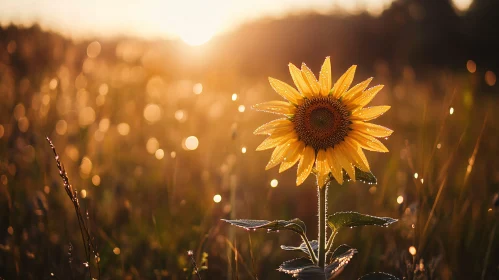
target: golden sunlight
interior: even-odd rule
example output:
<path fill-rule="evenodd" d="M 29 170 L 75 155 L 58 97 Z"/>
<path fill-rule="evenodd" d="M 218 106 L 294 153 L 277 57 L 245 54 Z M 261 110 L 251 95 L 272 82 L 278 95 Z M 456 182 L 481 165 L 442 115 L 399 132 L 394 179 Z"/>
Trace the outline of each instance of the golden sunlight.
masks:
<path fill-rule="evenodd" d="M 473 1 L 474 0 L 452 0 L 452 3 L 456 9 L 462 12 L 464 12 L 468 10 L 471 5 Z"/>
<path fill-rule="evenodd" d="M 169 1 L 146 0 L 142 1 L 127 1 L 126 5 L 117 0 L 111 0 L 92 3 L 83 0 L 67 1 L 44 1 L 39 5 L 30 5 L 30 0 L 20 0 L 16 1 L 0 1 L 0 24 L 7 25 L 11 22 L 18 24 L 30 25 L 36 22 L 43 27 L 72 36 L 92 35 L 103 36 L 122 34 L 144 37 L 158 37 L 170 39 L 178 38 L 191 46 L 197 46 L 205 44 L 214 36 L 232 29 L 246 22 L 264 17 L 278 18 L 293 13 L 306 13 L 311 12 L 328 13 L 334 10 L 350 13 L 360 13 L 366 11 L 371 14 L 378 15 L 385 9 L 389 7 L 393 0 L 364 0 L 361 4 L 346 0 L 337 0 L 333 6 L 328 0 L 313 0 L 305 1 L 293 0 L 273 1 L 257 0 L 245 2 L 241 1 L 220 0 L 206 1 L 199 0 Z M 100 46 L 99 42 L 93 42 L 89 47 L 89 57 L 100 55 Z M 65 11 L 59 13 L 53 11 Z"/>
<path fill-rule="evenodd" d="M 191 46 L 198 46 L 203 44 L 207 42 L 213 37 L 214 33 L 215 32 L 207 29 L 201 28 L 200 29 L 196 29 L 190 30 L 187 29 L 179 32 L 180 38 L 186 43 Z"/>

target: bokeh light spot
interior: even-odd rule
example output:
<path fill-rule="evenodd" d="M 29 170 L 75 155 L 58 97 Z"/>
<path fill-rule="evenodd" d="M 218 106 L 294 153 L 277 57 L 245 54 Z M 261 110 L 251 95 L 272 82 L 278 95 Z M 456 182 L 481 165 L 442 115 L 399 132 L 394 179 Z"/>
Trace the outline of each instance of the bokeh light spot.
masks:
<path fill-rule="evenodd" d="M 73 145 L 67 145 L 65 149 L 65 152 L 68 157 L 73 161 L 77 161 L 79 156 L 79 150 Z"/>
<path fill-rule="evenodd" d="M 90 43 L 87 48 L 87 56 L 91 58 L 95 58 L 96 57 L 100 54 L 101 50 L 101 45 L 98 41 L 94 41 Z"/>
<path fill-rule="evenodd" d="M 0 181 L 3 185 L 7 185 L 8 183 L 8 179 L 6 175 L 1 175 L 0 177 Z"/>
<path fill-rule="evenodd" d="M 120 248 L 116 247 L 113 249 L 113 253 L 116 255 L 120 255 L 121 251 Z"/>
<path fill-rule="evenodd" d="M 476 63 L 472 60 L 468 60 L 466 65 L 467 69 L 470 73 L 475 73 L 476 71 Z"/>
<path fill-rule="evenodd" d="M 110 124 L 110 120 L 108 118 L 104 118 L 100 120 L 99 125 L 99 130 L 103 132 L 107 132 L 109 128 Z"/>
<path fill-rule="evenodd" d="M 91 180 L 93 185 L 95 186 L 99 186 L 101 182 L 101 179 L 99 175 L 94 175 Z"/>
<path fill-rule="evenodd" d="M 409 250 L 409 253 L 413 256 L 415 256 L 417 252 L 415 247 L 414 246 L 410 246 L 408 250 Z"/>
<path fill-rule="evenodd" d="M 26 132 L 29 128 L 30 123 L 27 117 L 21 117 L 18 121 L 18 127 L 21 132 Z"/>
<path fill-rule="evenodd" d="M 124 136 L 128 135 L 130 131 L 130 127 L 129 124 L 125 123 L 121 123 L 117 125 L 117 129 L 119 134 L 123 136 Z"/>
<path fill-rule="evenodd" d="M 156 138 L 152 137 L 150 138 L 149 138 L 146 144 L 146 150 L 151 154 L 155 154 L 159 147 L 159 142 Z"/>
<path fill-rule="evenodd" d="M 86 107 L 81 110 L 80 111 L 78 117 L 79 124 L 81 127 L 85 127 L 91 124 L 95 121 L 95 112 L 93 108 L 91 107 Z"/>
<path fill-rule="evenodd" d="M 473 1 L 474 0 L 452 0 L 452 3 L 453 5 L 458 11 L 463 12 L 467 11 L 471 5 Z"/>
<path fill-rule="evenodd" d="M 23 104 L 21 102 L 14 107 L 14 118 L 17 120 L 25 116 L 25 108 Z"/>
<path fill-rule="evenodd" d="M 162 149 L 157 149 L 155 153 L 155 155 L 156 159 L 160 160 L 164 158 L 164 150 Z"/>
<path fill-rule="evenodd" d="M 402 204 L 404 201 L 404 197 L 402 196 L 398 196 L 396 201 L 397 201 L 398 204 Z"/>
<path fill-rule="evenodd" d="M 491 71 L 487 71 L 485 74 L 485 82 L 490 86 L 494 86 L 496 82 L 496 77 L 495 73 Z"/>
<path fill-rule="evenodd" d="M 213 201 L 216 203 L 220 203 L 222 199 L 221 195 L 217 194 L 213 197 Z"/>
<path fill-rule="evenodd" d="M 244 155 L 247 151 L 247 148 L 246 147 L 243 147 L 242 146 L 241 151 Z"/>
<path fill-rule="evenodd" d="M 66 134 L 67 130 L 67 122 L 64 120 L 59 120 L 56 124 L 56 133 L 62 136 L 62 135 Z"/>
<path fill-rule="evenodd" d="M 87 191 L 84 189 L 82 189 L 80 193 L 80 194 L 82 198 L 86 198 L 87 196 Z"/>
<path fill-rule="evenodd" d="M 238 110 L 238 111 L 242 113 L 245 112 L 245 106 L 243 105 L 239 105 Z"/>
<path fill-rule="evenodd" d="M 101 84 L 99 87 L 99 94 L 104 96 L 107 95 L 109 89 L 108 85 L 104 83 L 105 84 Z"/>
<path fill-rule="evenodd" d="M 92 161 L 87 157 L 83 157 L 83 158 L 80 165 L 80 172 L 86 175 L 90 174 L 91 171 L 93 166 Z"/>
<path fill-rule="evenodd" d="M 187 119 L 187 113 L 183 110 L 177 110 L 174 114 L 175 119 L 181 123 L 185 122 Z"/>
<path fill-rule="evenodd" d="M 184 142 L 184 145 L 187 150 L 196 150 L 199 144 L 199 141 L 197 137 L 194 136 L 190 136 L 186 138 Z"/>
<path fill-rule="evenodd" d="M 203 89 L 203 85 L 200 83 L 196 83 L 193 87 L 193 92 L 198 95 L 202 93 Z"/>
<path fill-rule="evenodd" d="M 57 79 L 53 78 L 49 83 L 49 87 L 51 90 L 55 90 L 57 87 L 58 83 Z"/>
<path fill-rule="evenodd" d="M 451 116 L 454 112 L 454 108 L 452 107 L 450 107 L 449 112 L 449 113 Z"/>
<path fill-rule="evenodd" d="M 278 186 L 278 180 L 276 179 L 272 179 L 270 183 L 270 185 L 273 189 L 274 188 Z"/>
<path fill-rule="evenodd" d="M 146 120 L 151 123 L 157 122 L 161 117 L 161 111 L 160 107 L 156 104 L 148 104 L 144 109 L 143 115 Z"/>
<path fill-rule="evenodd" d="M 231 99 L 233 100 L 231 101 L 235 101 L 239 98 L 238 97 L 237 93 L 233 93 Z"/>

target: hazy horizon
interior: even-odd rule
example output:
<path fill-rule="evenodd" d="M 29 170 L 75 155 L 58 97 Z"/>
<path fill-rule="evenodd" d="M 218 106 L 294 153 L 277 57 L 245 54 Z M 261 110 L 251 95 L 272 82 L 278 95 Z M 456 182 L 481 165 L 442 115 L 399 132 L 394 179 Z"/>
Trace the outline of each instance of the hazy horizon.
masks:
<path fill-rule="evenodd" d="M 128 0 L 120 1 L 112 0 L 103 2 L 93 1 L 56 1 L 42 0 L 38 1 L 26 0 L 0 2 L 0 25 L 5 26 L 11 24 L 27 26 L 38 24 L 44 29 L 55 31 L 74 38 L 78 38 L 127 35 L 149 38 L 181 39 L 190 45 L 199 45 L 205 43 L 214 36 L 233 29 L 246 22 L 262 18 L 278 18 L 289 15 L 314 12 L 322 14 L 341 13 L 358 13 L 366 11 L 371 14 L 377 15 L 390 6 L 393 0 L 361 0 L 357 1 L 341 0 L 330 1 L 322 0 L 301 1 L 295 0 L 280 0 L 269 2 L 262 0 L 257 0 L 249 2 L 220 0 L 215 0 L 208 3 L 204 1 L 190 0 L 181 2 L 150 0 L 142 1 Z"/>

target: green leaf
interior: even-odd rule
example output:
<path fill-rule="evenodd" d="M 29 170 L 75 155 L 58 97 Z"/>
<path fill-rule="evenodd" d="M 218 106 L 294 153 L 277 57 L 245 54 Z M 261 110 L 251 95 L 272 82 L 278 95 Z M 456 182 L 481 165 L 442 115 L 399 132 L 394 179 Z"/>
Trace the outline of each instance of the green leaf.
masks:
<path fill-rule="evenodd" d="M 295 232 L 299 234 L 305 234 L 306 230 L 305 223 L 299 219 L 295 218 L 295 219 L 287 221 L 283 220 L 267 221 L 269 220 L 249 220 L 245 219 L 233 220 L 228 220 L 222 219 L 222 220 L 231 224 L 237 226 L 244 228 L 248 230 L 252 229 L 256 230 L 261 228 L 266 229 L 269 231 L 290 230 Z"/>
<path fill-rule="evenodd" d="M 349 262 L 358 251 L 355 249 L 347 245 L 339 245 L 336 249 L 332 254 L 331 258 L 333 261 L 325 268 L 325 272 L 329 279 L 337 276 Z"/>
<path fill-rule="evenodd" d="M 326 279 L 326 275 L 324 271 L 324 270 L 317 266 L 311 266 L 305 268 L 294 274 L 292 276 L 300 280 L 319 280 Z"/>
<path fill-rule="evenodd" d="M 305 242 L 303 242 L 297 247 L 293 246 L 289 246 L 281 245 L 281 249 L 291 251 L 301 251 L 309 255 L 310 257 L 310 254 L 307 246 Z M 318 249 L 319 245 L 317 240 L 313 240 L 309 242 L 316 256 L 318 253 Z"/>
<path fill-rule="evenodd" d="M 278 271 L 293 275 L 297 274 L 304 269 L 310 267 L 316 267 L 315 265 L 310 259 L 306 258 L 299 258 L 291 260 L 285 262 L 281 264 L 278 270 Z"/>
<path fill-rule="evenodd" d="M 337 231 L 341 228 L 346 227 L 353 227 L 373 225 L 382 226 L 387 226 L 397 221 L 398 220 L 388 217 L 379 217 L 362 214 L 355 212 L 338 212 L 328 216 L 328 225 L 332 230 Z"/>
<path fill-rule="evenodd" d="M 361 280 L 399 280 L 398 278 L 390 274 L 385 273 L 381 272 L 373 272 L 375 273 L 370 273 L 365 275 L 358 279 Z"/>
<path fill-rule="evenodd" d="M 357 181 L 361 181 L 361 182 L 369 184 L 377 184 L 377 180 L 375 176 L 370 172 L 366 172 L 359 169 L 360 168 L 355 167 L 355 177 Z M 347 173 L 345 172 L 343 173 L 344 181 L 350 181 L 351 179 Z"/>

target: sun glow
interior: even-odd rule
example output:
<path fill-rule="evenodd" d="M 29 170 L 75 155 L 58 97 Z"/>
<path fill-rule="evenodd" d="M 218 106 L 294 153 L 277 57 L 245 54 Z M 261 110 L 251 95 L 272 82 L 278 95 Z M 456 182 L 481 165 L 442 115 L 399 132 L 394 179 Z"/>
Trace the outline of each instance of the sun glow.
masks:
<path fill-rule="evenodd" d="M 180 33 L 180 38 L 186 43 L 191 46 L 198 46 L 203 44 L 207 42 L 213 37 L 214 33 L 214 32 L 204 30 L 200 29 L 201 30 L 186 30 Z"/>
<path fill-rule="evenodd" d="M 331 3 L 327 0 L 311 0 L 307 1 L 293 0 L 271 1 L 262 0 L 246 1 L 216 0 L 209 1 L 197 0 L 171 1 L 150 0 L 138 1 L 127 1 L 125 6 L 121 0 L 94 1 L 75 0 L 71 1 L 51 1 L 45 0 L 36 5 L 30 5 L 31 0 L 18 0 L 16 1 L 0 1 L 0 24 L 7 25 L 11 22 L 18 24 L 28 25 L 38 22 L 42 27 L 54 30 L 72 36 L 106 36 L 118 34 L 124 34 L 145 37 L 157 37 L 169 39 L 179 39 L 192 46 L 199 46 L 209 41 L 214 36 L 230 30 L 247 21 L 265 17 L 281 17 L 291 13 L 308 12 L 317 12 L 322 13 L 331 9 Z M 350 13 L 358 13 L 366 11 L 372 14 L 380 14 L 394 0 L 365 0 L 360 4 L 350 0 L 337 0 L 336 9 Z M 99 41 L 91 45 L 90 56 L 96 56 L 100 54 Z M 473 0 L 454 0 L 460 7 L 468 5 Z"/>
<path fill-rule="evenodd" d="M 188 1 L 175 2 L 174 6 L 165 2 L 166 7 L 164 8 L 170 10 L 170 16 L 164 26 L 165 30 L 168 29 L 179 38 L 187 44 L 191 46 L 197 46 L 202 45 L 209 41 L 215 34 L 223 30 L 227 15 L 221 12 L 229 12 L 222 9 L 214 9 L 219 6 L 214 4 L 210 1 L 204 1 L 186 0 Z"/>

